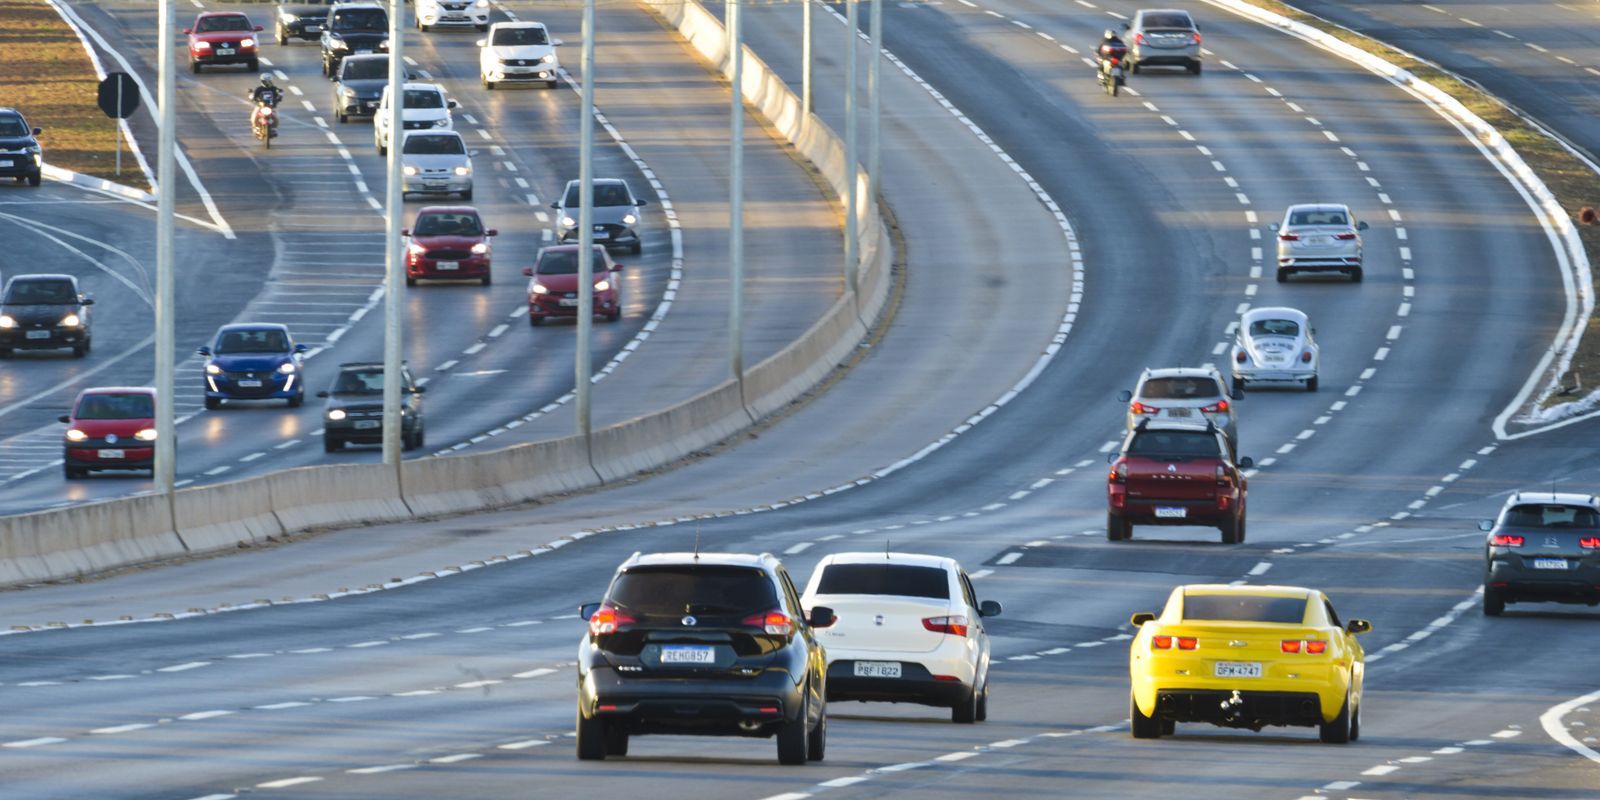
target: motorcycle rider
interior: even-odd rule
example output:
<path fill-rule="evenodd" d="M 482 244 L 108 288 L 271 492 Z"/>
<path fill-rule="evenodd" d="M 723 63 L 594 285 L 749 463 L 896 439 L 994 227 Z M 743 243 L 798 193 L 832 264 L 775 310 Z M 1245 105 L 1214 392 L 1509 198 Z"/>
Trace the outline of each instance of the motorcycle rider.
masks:
<path fill-rule="evenodd" d="M 1127 47 L 1113 29 L 1106 29 L 1096 49 L 1098 65 L 1098 72 L 1103 80 L 1113 59 L 1124 66 L 1124 75 L 1125 79 L 1129 71 L 1126 68 Z"/>
<path fill-rule="evenodd" d="M 281 102 L 283 91 L 274 84 L 272 76 L 268 75 L 262 75 L 258 86 L 252 88 L 246 95 L 256 104 L 251 116 L 252 130 L 258 128 L 262 122 L 262 107 L 274 108 Z"/>

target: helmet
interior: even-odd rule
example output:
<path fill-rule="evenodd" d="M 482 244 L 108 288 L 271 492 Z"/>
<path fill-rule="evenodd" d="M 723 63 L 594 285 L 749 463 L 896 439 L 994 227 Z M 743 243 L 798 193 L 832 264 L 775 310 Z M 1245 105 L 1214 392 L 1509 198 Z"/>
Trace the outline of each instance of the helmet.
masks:
<path fill-rule="evenodd" d="M 260 82 L 263 87 L 273 87 L 274 83 L 271 75 L 267 75 L 263 74 L 260 79 Z"/>
<path fill-rule="evenodd" d="M 1107 41 L 1118 38 L 1114 30 L 1110 29 L 1105 29 L 1103 33 L 1102 40 Z"/>

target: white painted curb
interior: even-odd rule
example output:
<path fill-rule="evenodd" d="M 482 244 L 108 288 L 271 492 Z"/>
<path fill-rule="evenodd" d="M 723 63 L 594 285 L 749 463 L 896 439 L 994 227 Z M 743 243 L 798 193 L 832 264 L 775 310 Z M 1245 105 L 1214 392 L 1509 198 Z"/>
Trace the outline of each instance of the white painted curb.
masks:
<path fill-rule="evenodd" d="M 45 163 L 42 170 L 44 177 L 54 180 L 144 203 L 153 203 L 158 200 L 155 195 L 138 188 L 94 177 Z"/>

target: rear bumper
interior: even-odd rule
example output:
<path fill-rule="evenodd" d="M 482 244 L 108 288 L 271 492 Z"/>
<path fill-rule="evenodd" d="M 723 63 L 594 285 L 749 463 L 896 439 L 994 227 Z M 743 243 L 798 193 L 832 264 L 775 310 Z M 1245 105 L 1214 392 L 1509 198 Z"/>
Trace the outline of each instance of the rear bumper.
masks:
<path fill-rule="evenodd" d="M 1140 48 L 1136 46 L 1129 51 L 1133 60 L 1141 66 L 1154 66 L 1165 65 L 1186 66 L 1190 64 L 1200 62 L 1202 57 L 1197 47 L 1193 48 Z"/>
<path fill-rule="evenodd" d="M 1231 704 L 1232 690 L 1158 689 L 1155 693 L 1155 718 L 1177 722 L 1202 722 L 1227 727 L 1249 728 L 1255 730 L 1268 726 L 1316 726 L 1328 721 L 1324 716 L 1320 694 L 1313 692 L 1239 690 L 1238 704 Z"/>
<path fill-rule="evenodd" d="M 902 661 L 902 678 L 857 677 L 853 674 L 855 659 L 832 661 L 828 667 L 827 698 L 831 701 L 906 702 L 939 707 L 953 707 L 963 701 L 972 689 L 972 675 L 960 676 L 962 680 L 937 680 L 926 666 L 918 663 Z M 872 660 L 894 660 L 890 659 L 867 659 Z"/>
<path fill-rule="evenodd" d="M 1493 562 L 1485 581 L 1485 587 L 1500 590 L 1507 601 L 1582 603 L 1591 605 L 1600 604 L 1600 567 L 1581 564 L 1577 569 L 1557 570 L 1538 570 L 1501 562 Z"/>
<path fill-rule="evenodd" d="M 1235 381 L 1247 381 L 1257 383 L 1302 383 L 1317 376 L 1317 371 L 1313 368 L 1294 369 L 1253 367 L 1249 365 L 1237 365 L 1232 372 L 1232 376 Z"/>
<path fill-rule="evenodd" d="M 580 676 L 579 708 L 586 718 L 600 718 L 633 734 L 671 733 L 676 734 L 771 736 L 781 724 L 797 720 L 802 706 L 802 690 L 787 670 L 770 668 L 748 679 L 715 676 L 686 678 L 621 677 L 614 668 L 593 667 Z"/>
<path fill-rule="evenodd" d="M 1122 507 L 1110 507 L 1107 512 L 1112 516 L 1142 525 L 1165 525 L 1216 526 L 1233 520 L 1237 513 L 1238 499 L 1231 500 L 1227 510 L 1218 509 L 1214 500 L 1153 500 L 1139 498 L 1125 500 Z M 1185 508 L 1185 517 L 1157 516 L 1157 508 L 1176 508 Z"/>

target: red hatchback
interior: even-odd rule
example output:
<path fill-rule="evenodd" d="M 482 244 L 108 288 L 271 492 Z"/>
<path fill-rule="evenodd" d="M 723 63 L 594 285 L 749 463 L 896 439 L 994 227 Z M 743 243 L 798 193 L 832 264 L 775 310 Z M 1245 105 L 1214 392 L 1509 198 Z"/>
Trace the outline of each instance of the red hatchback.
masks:
<path fill-rule="evenodd" d="M 155 420 L 155 390 L 143 387 L 99 387 L 82 390 L 75 401 L 72 412 L 58 419 L 68 425 L 64 440 L 64 476 L 69 479 L 84 477 L 91 471 L 108 469 L 129 470 L 152 468 L 154 460 Z"/>
<path fill-rule="evenodd" d="M 255 34 L 263 30 L 262 26 L 252 24 L 245 14 L 238 12 L 206 12 L 198 15 L 192 28 L 187 28 L 189 59 L 192 72 L 198 74 L 203 66 L 242 64 L 251 72 L 259 72 L 258 39 Z"/>
<path fill-rule="evenodd" d="M 491 282 L 491 247 L 488 239 L 498 235 L 498 230 L 485 228 L 477 210 L 470 206 L 428 206 L 419 211 L 413 227 L 402 230 L 402 234 L 410 238 L 406 251 L 406 280 L 408 286 L 415 286 L 418 279 L 475 279 L 488 286 Z"/>
<path fill-rule="evenodd" d="M 528 290 L 528 314 L 530 325 L 539 325 L 548 317 L 575 317 L 577 312 L 579 282 L 579 244 L 546 246 L 539 253 L 534 266 L 523 270 L 523 274 L 532 278 Z M 625 265 L 613 262 L 604 245 L 593 245 L 593 313 L 615 323 L 621 317 L 620 273 Z"/>

